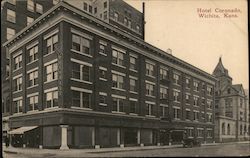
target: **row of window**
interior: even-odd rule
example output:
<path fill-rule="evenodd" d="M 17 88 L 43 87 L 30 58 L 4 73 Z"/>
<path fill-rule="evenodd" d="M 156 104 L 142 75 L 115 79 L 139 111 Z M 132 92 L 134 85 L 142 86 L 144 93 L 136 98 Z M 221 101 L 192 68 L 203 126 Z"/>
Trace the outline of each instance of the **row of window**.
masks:
<path fill-rule="evenodd" d="M 195 132 L 194 127 L 187 127 L 187 137 L 192 138 L 194 137 Z M 203 138 L 205 136 L 204 133 L 204 128 L 197 128 L 196 133 L 197 131 L 196 136 L 199 138 Z M 212 133 L 213 135 L 213 130 L 211 129 L 207 129 L 207 138 L 211 138 L 213 136 Z"/>

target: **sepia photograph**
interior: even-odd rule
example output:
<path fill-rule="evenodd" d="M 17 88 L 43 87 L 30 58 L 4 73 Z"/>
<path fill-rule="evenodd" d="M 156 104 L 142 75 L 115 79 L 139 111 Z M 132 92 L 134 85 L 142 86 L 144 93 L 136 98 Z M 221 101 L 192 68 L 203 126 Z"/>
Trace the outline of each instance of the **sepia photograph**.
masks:
<path fill-rule="evenodd" d="M 232 156 L 243 157 L 250 156 L 250 116 L 249 93 L 249 63 L 248 0 L 243 0 L 1 0 L 1 47 L 2 153 L 2 158 L 51 158 L 110 157 L 228 157 Z"/>

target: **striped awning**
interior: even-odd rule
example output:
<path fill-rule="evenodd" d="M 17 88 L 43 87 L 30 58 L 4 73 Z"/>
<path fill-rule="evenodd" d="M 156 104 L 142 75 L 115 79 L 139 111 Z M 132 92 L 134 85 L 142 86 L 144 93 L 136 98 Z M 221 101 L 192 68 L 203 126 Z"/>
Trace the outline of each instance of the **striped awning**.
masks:
<path fill-rule="evenodd" d="M 7 133 L 12 134 L 25 134 L 23 133 L 34 129 L 38 127 L 39 126 L 25 126 L 27 127 L 22 127 L 12 130 Z"/>

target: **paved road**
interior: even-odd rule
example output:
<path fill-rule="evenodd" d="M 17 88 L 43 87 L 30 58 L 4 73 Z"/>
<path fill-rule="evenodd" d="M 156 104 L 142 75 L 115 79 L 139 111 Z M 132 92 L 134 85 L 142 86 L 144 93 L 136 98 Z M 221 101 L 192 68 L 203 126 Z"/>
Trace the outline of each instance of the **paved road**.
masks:
<path fill-rule="evenodd" d="M 206 146 L 191 148 L 183 148 L 161 149 L 150 150 L 136 151 L 115 152 L 101 153 L 85 153 L 79 154 L 81 153 L 69 155 L 63 155 L 59 153 L 58 154 L 58 155 L 53 154 L 39 155 L 35 154 L 31 155 L 25 155 L 8 154 L 4 153 L 4 158 L 40 158 L 45 157 L 49 158 L 64 157 L 72 157 L 70 158 L 79 157 L 160 157 L 165 156 L 163 157 L 174 156 L 226 156 L 250 156 L 250 144 L 223 144 L 225 145 L 215 146 Z"/>

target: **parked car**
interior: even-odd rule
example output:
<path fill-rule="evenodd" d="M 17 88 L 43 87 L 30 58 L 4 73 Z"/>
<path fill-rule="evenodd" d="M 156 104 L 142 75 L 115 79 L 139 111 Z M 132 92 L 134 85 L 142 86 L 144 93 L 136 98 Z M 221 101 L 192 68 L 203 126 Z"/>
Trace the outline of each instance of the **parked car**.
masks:
<path fill-rule="evenodd" d="M 191 148 L 195 146 L 201 147 L 199 146 L 201 146 L 201 142 L 198 141 L 198 140 L 190 138 L 186 138 L 188 139 L 183 139 L 182 143 L 183 141 L 183 147 L 191 147 Z"/>

